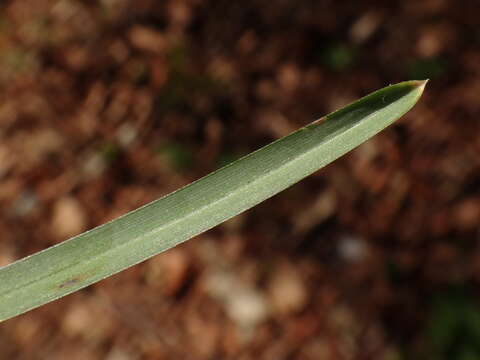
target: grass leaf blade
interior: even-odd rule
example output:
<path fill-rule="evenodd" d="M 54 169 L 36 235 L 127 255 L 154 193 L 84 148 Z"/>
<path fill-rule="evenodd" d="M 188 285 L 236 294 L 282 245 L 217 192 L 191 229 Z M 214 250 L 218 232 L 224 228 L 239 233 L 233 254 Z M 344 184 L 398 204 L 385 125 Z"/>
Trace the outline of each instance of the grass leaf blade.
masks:
<path fill-rule="evenodd" d="M 408 81 L 387 87 L 371 94 L 346 107 L 310 124 L 179 190 L 112 221 L 31 256 L 22 259 L 0 269 L 0 322 L 78 290 L 129 267 L 189 239 L 250 208 L 290 186 L 351 150 L 389 125 L 413 107 L 423 92 L 426 81 Z"/>

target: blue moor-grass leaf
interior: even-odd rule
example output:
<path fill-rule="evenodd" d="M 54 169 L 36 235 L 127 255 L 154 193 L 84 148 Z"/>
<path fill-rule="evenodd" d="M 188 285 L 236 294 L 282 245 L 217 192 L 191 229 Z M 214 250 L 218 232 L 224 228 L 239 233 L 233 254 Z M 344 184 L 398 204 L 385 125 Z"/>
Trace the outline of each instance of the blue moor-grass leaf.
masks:
<path fill-rule="evenodd" d="M 417 102 L 423 91 L 426 81 L 409 81 L 387 87 L 371 94 L 339 110 L 220 169 L 181 189 L 112 221 L 31 256 L 22 259 L 0 269 L 0 322 L 78 290 L 138 263 L 189 239 L 246 210 L 281 191 L 341 156 L 376 134 L 407 112 Z"/>

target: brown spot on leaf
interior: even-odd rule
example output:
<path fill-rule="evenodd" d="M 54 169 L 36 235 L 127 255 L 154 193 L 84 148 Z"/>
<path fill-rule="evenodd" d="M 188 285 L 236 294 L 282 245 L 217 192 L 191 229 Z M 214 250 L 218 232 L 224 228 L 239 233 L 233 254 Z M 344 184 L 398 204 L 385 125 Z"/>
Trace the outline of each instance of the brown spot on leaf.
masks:
<path fill-rule="evenodd" d="M 315 126 L 319 125 L 324 122 L 327 118 L 327 116 L 324 116 L 314 121 L 310 124 L 307 126 Z"/>
<path fill-rule="evenodd" d="M 63 289 L 61 288 L 69 287 L 79 282 L 80 280 L 81 279 L 77 277 L 66 281 L 59 285 L 58 288 Z"/>

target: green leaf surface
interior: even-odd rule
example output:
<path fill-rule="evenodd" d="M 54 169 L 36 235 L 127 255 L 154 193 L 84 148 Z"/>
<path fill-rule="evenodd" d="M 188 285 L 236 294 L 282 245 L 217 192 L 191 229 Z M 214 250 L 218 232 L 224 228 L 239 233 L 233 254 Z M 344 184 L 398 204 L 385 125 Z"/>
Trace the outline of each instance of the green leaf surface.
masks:
<path fill-rule="evenodd" d="M 187 240 L 250 208 L 290 186 L 348 152 L 386 127 L 412 108 L 422 94 L 426 81 L 408 81 L 384 88 L 365 97 L 348 106 L 310 124 L 170 194 L 110 222 L 28 257 L 22 259 L 0 269 L 0 322 L 78 290 L 138 263 Z"/>

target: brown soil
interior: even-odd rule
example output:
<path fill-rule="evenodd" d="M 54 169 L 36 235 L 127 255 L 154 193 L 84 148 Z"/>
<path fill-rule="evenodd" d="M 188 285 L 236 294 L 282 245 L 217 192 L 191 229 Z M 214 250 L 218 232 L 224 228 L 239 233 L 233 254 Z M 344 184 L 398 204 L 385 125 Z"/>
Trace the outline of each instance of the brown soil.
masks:
<path fill-rule="evenodd" d="M 0 265 L 7 264 L 116 217 L 204 175 L 218 167 L 380 87 L 407 79 L 431 79 L 422 101 L 398 123 L 338 161 L 272 199 L 185 244 L 86 289 L 1 324 L 0 329 L 0 359 L 275 359 L 480 359 L 480 311 L 477 300 L 480 277 L 480 30 L 480 3 L 476 0 L 335 1 L 185 0 L 9 0 L 0 4 Z"/>

